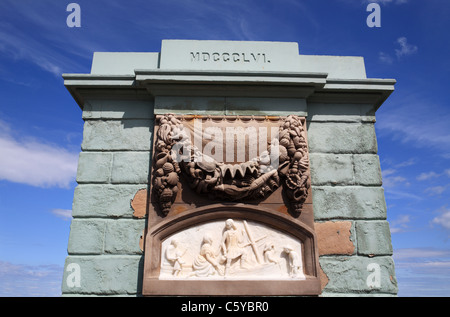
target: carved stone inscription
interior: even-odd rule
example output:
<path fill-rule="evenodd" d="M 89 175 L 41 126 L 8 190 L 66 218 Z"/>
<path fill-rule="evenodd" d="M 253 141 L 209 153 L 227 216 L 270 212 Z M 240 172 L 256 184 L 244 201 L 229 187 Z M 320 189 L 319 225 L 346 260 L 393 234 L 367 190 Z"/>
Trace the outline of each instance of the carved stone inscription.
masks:
<path fill-rule="evenodd" d="M 255 53 L 221 52 L 202 52 L 196 51 L 198 52 L 190 52 L 191 62 L 214 62 L 247 63 L 270 63 L 271 61 L 267 58 L 265 53 Z"/>
<path fill-rule="evenodd" d="M 234 279 L 238 280 L 259 279 L 290 280 L 294 279 L 301 280 L 305 279 L 302 254 L 302 243 L 289 235 L 253 221 L 239 220 L 234 220 L 230 218 L 222 221 L 214 221 L 188 228 L 169 237 L 162 243 L 160 279 L 183 279 L 187 280 L 204 279 L 213 280 Z"/>

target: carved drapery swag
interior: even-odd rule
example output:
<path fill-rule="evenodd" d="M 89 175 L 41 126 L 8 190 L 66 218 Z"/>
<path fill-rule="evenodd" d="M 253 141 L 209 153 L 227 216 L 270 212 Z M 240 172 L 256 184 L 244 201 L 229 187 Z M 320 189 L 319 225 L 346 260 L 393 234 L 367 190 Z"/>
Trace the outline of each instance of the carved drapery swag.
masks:
<path fill-rule="evenodd" d="M 179 178 L 182 173 L 195 193 L 209 195 L 210 199 L 229 201 L 239 201 L 265 198 L 282 185 L 288 200 L 291 214 L 296 217 L 300 215 L 302 206 L 307 197 L 310 186 L 309 159 L 304 122 L 304 118 L 293 115 L 279 119 L 277 138 L 268 141 L 267 150 L 263 151 L 257 156 L 246 162 L 233 164 L 227 164 L 205 154 L 192 142 L 191 133 L 195 133 L 192 124 L 187 125 L 184 119 L 172 114 L 158 116 L 159 128 L 156 134 L 154 160 L 153 178 L 152 183 L 156 200 L 163 215 L 167 215 L 177 195 Z"/>

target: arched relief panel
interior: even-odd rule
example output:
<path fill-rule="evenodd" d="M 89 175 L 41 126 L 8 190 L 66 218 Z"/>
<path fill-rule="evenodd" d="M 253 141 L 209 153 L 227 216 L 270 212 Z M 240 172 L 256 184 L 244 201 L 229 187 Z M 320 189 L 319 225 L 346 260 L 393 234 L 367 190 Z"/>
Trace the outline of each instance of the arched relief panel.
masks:
<path fill-rule="evenodd" d="M 145 265 L 143 295 L 316 295 L 320 293 L 320 286 L 318 270 L 318 253 L 313 229 L 298 221 L 293 221 L 287 216 L 268 209 L 240 204 L 218 204 L 194 209 L 162 221 L 148 230 L 146 241 Z"/>

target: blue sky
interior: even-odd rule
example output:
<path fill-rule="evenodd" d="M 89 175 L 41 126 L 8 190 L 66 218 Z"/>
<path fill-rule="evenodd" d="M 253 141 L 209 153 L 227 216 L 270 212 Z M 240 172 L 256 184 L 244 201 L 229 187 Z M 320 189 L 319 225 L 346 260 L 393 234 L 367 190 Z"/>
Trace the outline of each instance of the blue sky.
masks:
<path fill-rule="evenodd" d="M 450 2 L 446 0 L 341 0 L 211 1 L 201 0 L 121 1 L 117 0 L 75 1 L 81 7 L 81 28 L 69 28 L 66 23 L 68 1 L 54 0 L 1 0 L 0 8 L 0 296 L 59 296 L 70 227 L 70 217 L 78 156 L 82 139 L 83 122 L 80 109 L 63 85 L 62 73 L 90 73 L 93 51 L 116 51 L 159 52 L 162 39 L 244 40 L 263 41 L 290 41 L 299 43 L 300 54 L 364 56 L 368 78 L 397 78 L 396 90 L 377 112 L 376 131 L 395 260 L 400 296 L 450 296 L 450 105 L 447 91 L 450 86 L 450 38 Z M 372 1 L 381 5 L 381 28 L 368 28 L 366 7 Z"/>

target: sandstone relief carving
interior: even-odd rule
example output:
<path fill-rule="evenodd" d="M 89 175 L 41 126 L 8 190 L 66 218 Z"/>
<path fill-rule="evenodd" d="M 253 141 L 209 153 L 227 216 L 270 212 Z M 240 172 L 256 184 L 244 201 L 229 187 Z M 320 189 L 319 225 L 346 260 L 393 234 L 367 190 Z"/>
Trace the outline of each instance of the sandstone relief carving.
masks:
<path fill-rule="evenodd" d="M 208 195 L 211 199 L 229 201 L 253 200 L 266 197 L 282 185 L 290 205 L 290 211 L 297 218 L 300 214 L 302 205 L 306 200 L 310 186 L 309 160 L 305 128 L 300 117 L 292 115 L 280 120 L 276 138 L 268 140 L 267 149 L 245 162 L 231 164 L 222 162 L 211 155 L 208 155 L 193 142 L 191 134 L 195 133 L 192 128 L 184 125 L 182 120 L 171 114 L 159 117 L 159 128 L 157 132 L 155 143 L 153 182 L 153 189 L 162 214 L 166 215 L 169 211 L 178 191 L 179 176 L 183 174 L 191 187 L 196 193 Z M 218 124 L 220 129 L 226 129 L 223 125 Z"/>
<path fill-rule="evenodd" d="M 231 218 L 224 221 L 215 221 L 186 229 L 166 239 L 162 244 L 162 251 L 164 255 L 161 262 L 160 279 L 278 279 L 305 279 L 302 256 L 302 243 L 290 236 L 261 224 L 244 220 L 235 221 Z M 183 240 L 183 246 L 178 242 Z"/>

